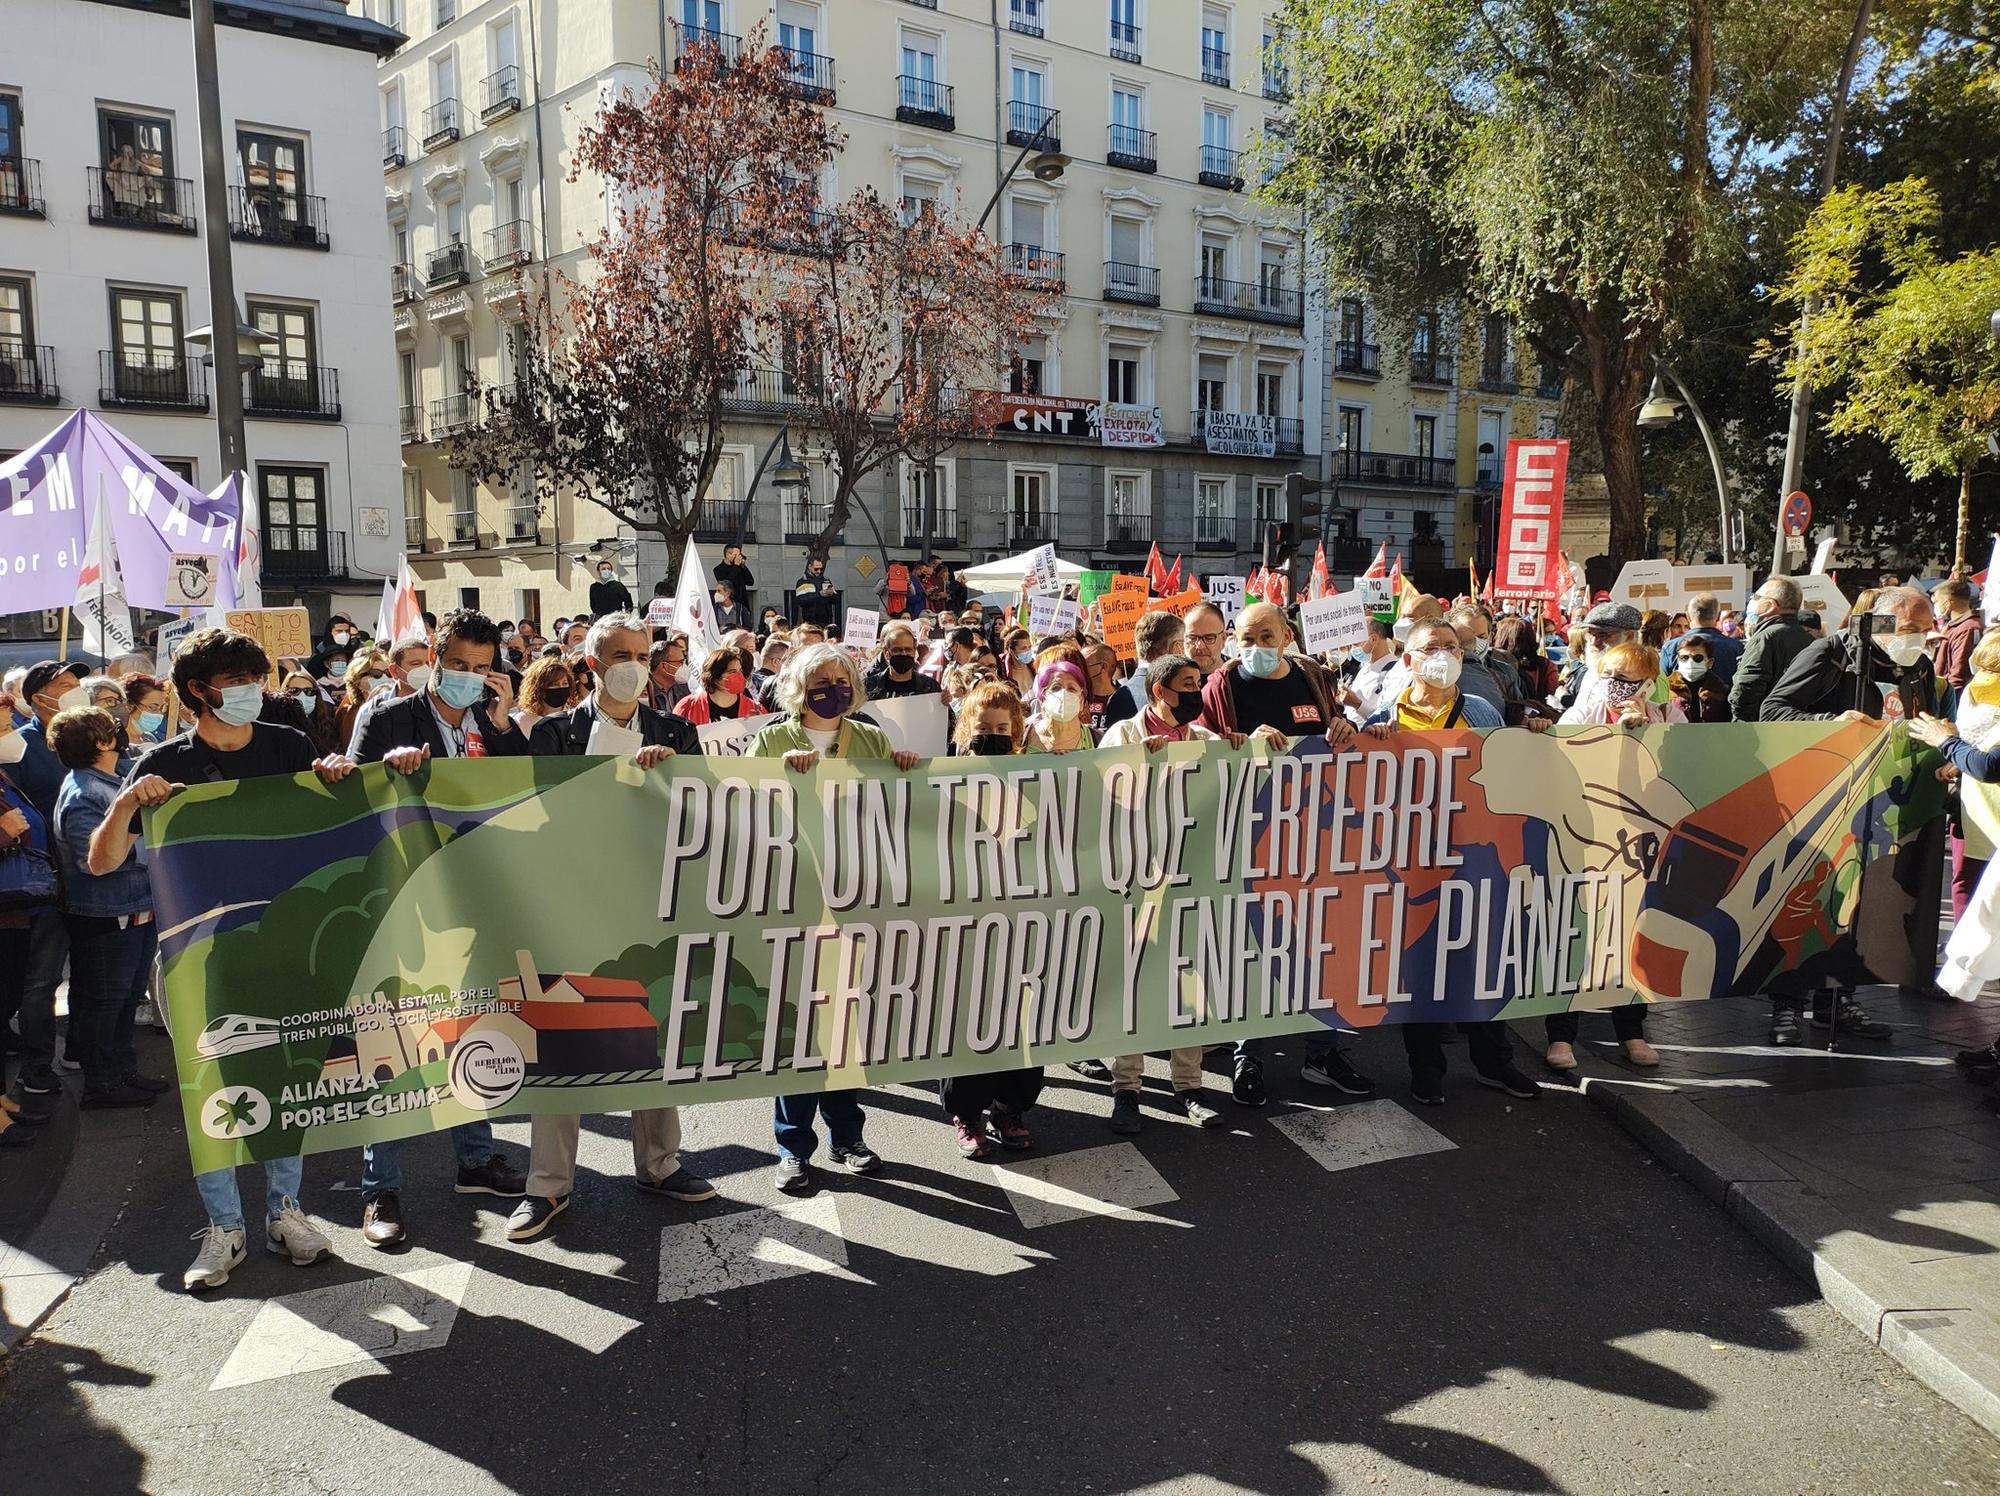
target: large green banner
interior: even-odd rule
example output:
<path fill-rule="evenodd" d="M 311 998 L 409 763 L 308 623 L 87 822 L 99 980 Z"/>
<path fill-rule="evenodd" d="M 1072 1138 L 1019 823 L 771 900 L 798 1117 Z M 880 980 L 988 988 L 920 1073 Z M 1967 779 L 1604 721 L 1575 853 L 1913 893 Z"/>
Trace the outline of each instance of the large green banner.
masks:
<path fill-rule="evenodd" d="M 865 1085 L 1346 1025 L 1501 1018 L 1720 994 L 1872 970 L 1886 981 L 1912 977 L 1900 849 L 1938 806 L 1900 728 L 1827 723 L 1367 736 L 1339 753 L 1314 738 L 1285 755 L 1212 746 L 894 765 L 830 762 L 805 775 L 757 760 L 679 758 L 655 770 L 597 758 L 443 760 L 408 778 L 371 767 L 332 787 L 310 777 L 192 786 L 146 817 L 166 985 L 194 1164 L 197 1169 L 432 1130 L 482 1115 L 593 1111 Z"/>

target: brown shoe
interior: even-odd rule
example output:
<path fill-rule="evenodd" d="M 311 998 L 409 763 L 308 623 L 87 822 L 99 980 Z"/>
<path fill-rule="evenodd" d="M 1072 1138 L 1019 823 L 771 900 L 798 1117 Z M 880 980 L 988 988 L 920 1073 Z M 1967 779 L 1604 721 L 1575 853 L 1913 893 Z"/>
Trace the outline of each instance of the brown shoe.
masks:
<path fill-rule="evenodd" d="M 398 1192 L 388 1191 L 371 1198 L 365 1203 L 362 1227 L 364 1241 L 373 1248 L 381 1249 L 402 1244 L 405 1237 L 400 1211 L 400 1200 Z"/>

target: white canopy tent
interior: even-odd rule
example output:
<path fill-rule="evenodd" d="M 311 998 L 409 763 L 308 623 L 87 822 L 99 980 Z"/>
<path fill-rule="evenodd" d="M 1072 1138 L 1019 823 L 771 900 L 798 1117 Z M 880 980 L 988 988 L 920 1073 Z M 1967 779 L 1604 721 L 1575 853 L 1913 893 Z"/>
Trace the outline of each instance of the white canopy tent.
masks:
<path fill-rule="evenodd" d="M 1031 552 L 1023 553 L 975 566 L 958 569 L 957 576 L 970 592 L 977 594 L 1004 594 L 1011 602 L 1028 572 Z M 1061 580 L 1066 583 L 1079 581 L 1086 568 L 1058 557 L 1057 564 Z"/>

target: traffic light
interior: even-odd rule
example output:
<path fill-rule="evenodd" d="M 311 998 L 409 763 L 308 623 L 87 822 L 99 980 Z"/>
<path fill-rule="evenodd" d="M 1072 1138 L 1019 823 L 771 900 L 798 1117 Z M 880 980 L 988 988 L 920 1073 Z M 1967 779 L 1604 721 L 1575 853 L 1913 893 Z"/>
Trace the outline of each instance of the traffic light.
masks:
<path fill-rule="evenodd" d="M 1321 517 L 1325 506 L 1318 497 L 1325 485 L 1319 480 L 1309 480 L 1299 473 L 1292 473 L 1286 477 L 1286 517 L 1294 535 L 1305 534 Z"/>

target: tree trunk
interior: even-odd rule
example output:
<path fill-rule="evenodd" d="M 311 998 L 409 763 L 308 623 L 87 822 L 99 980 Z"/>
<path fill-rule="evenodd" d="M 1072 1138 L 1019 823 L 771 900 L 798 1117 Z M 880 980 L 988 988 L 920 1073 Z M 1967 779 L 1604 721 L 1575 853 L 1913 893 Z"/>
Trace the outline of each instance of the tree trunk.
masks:
<path fill-rule="evenodd" d="M 1952 576 L 1960 580 L 1967 576 L 1967 548 L 1970 534 L 1972 483 L 1972 464 L 1961 465 L 1954 561 Z"/>
<path fill-rule="evenodd" d="M 1643 364 L 1614 354 L 1598 367 L 1607 377 L 1600 384 L 1595 415 L 1610 511 L 1610 559 L 1617 565 L 1645 558 L 1647 529 L 1646 498 L 1642 488 L 1639 469 L 1639 434 L 1635 419 Z"/>

